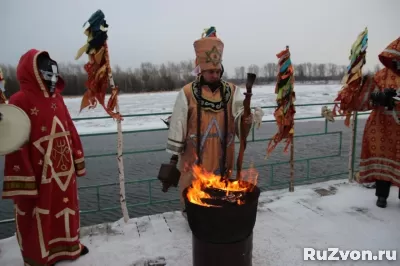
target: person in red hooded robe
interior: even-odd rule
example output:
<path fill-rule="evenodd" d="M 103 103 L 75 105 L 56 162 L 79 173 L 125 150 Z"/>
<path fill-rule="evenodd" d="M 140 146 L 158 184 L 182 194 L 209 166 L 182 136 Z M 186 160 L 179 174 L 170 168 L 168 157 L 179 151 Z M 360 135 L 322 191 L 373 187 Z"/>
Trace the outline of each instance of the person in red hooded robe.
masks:
<path fill-rule="evenodd" d="M 22 108 L 29 116 L 31 123 L 30 141 L 17 151 L 5 156 L 5 165 L 2 198 L 13 200 L 15 211 L 15 222 L 17 234 L 17 238 L 25 265 L 53 265 L 57 262 L 64 260 L 73 260 L 84 254 L 88 253 L 88 249 L 80 243 L 79 237 L 80 223 L 78 195 L 76 178 L 86 174 L 83 148 L 79 136 L 60 93 L 64 87 L 64 81 L 59 75 L 58 66 L 56 62 L 52 60 L 47 52 L 31 49 L 21 57 L 17 69 L 17 76 L 20 86 L 20 90 L 10 97 L 9 103 Z"/>
<path fill-rule="evenodd" d="M 372 111 L 366 122 L 363 138 L 359 171 L 356 176 L 356 181 L 363 184 L 366 183 L 377 182 L 375 187 L 377 199 L 376 205 L 382 208 L 386 207 L 391 185 L 400 187 L 400 102 L 394 99 L 400 94 L 400 38 L 398 38 L 379 54 L 379 60 L 385 67 L 373 75 L 368 75 L 364 76 L 360 85 L 360 89 L 352 99 L 350 104 L 353 111 Z M 348 99 L 342 99 L 347 102 Z"/>
<path fill-rule="evenodd" d="M 0 104 L 2 104 L 6 103 L 7 100 L 5 96 L 5 91 L 4 84 L 5 82 L 2 70 L 0 67 Z"/>

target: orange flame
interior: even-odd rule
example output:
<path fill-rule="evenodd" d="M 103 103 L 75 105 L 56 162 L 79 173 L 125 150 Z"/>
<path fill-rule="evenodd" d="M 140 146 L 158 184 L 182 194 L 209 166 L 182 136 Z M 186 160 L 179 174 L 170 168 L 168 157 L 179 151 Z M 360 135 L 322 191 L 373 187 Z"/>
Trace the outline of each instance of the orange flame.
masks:
<path fill-rule="evenodd" d="M 208 204 L 202 201 L 202 199 L 209 199 L 213 198 L 206 192 L 204 190 L 208 188 L 217 189 L 221 190 L 226 192 L 226 196 L 230 196 L 230 192 L 251 192 L 255 185 L 257 184 L 258 174 L 257 170 L 252 166 L 247 170 L 242 170 L 241 174 L 242 178 L 242 181 L 234 180 L 236 181 L 229 181 L 222 179 L 220 175 L 216 175 L 212 173 L 208 172 L 202 167 L 198 165 L 194 165 L 192 168 L 193 179 L 192 184 L 189 188 L 186 196 L 190 202 L 199 205 L 210 207 L 219 207 L 217 206 Z M 241 205 L 245 203 L 242 199 L 236 199 L 236 204 Z"/>

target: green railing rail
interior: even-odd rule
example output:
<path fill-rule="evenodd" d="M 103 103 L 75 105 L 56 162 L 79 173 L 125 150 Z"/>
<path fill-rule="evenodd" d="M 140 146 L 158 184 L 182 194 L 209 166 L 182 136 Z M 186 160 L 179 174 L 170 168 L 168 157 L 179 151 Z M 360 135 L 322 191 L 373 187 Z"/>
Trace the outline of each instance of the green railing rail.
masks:
<path fill-rule="evenodd" d="M 348 176 L 349 172 L 348 170 L 321 176 L 312 176 L 310 172 L 310 162 L 317 160 L 341 156 L 342 150 L 342 131 L 328 132 L 328 121 L 325 119 L 324 130 L 322 133 L 316 133 L 295 135 L 295 138 L 301 138 L 326 135 L 339 135 L 338 152 L 330 155 L 296 159 L 293 162 L 306 162 L 306 175 L 303 177 L 295 177 L 295 184 L 300 184 L 310 182 L 319 179 L 326 179 L 337 178 L 341 176 Z M 120 204 L 110 207 L 102 207 L 100 203 L 101 194 L 100 192 L 101 188 L 113 186 L 119 186 L 119 182 L 84 186 L 78 188 L 79 191 L 88 190 L 95 190 L 97 199 L 97 207 L 93 209 L 81 209 L 79 213 L 83 214 L 102 212 L 121 209 Z M 152 182 L 159 182 L 156 177 L 130 181 L 126 181 L 125 184 L 137 184 L 148 183 L 148 198 L 147 202 L 143 202 L 132 204 L 127 204 L 128 207 L 132 207 L 145 206 L 178 201 L 179 198 L 160 200 L 154 200 L 152 194 Z M 254 168 L 269 167 L 270 178 L 265 186 L 260 186 L 261 189 L 269 188 L 271 189 L 280 187 L 283 185 L 287 185 L 288 181 L 276 181 L 274 177 L 275 167 L 278 165 L 288 164 L 290 161 L 280 161 L 278 162 L 255 165 Z M 156 152 L 165 152 L 165 147 L 156 149 L 136 150 L 123 152 L 124 155 L 133 154 L 151 153 Z M 124 118 L 135 117 L 170 115 L 172 112 L 161 112 L 157 113 L 136 114 L 128 115 L 124 115 Z M 137 130 L 124 131 L 123 134 L 129 134 L 147 132 L 167 131 L 169 129 L 165 128 L 160 128 Z M 272 138 L 255 139 L 254 127 L 248 140 L 248 146 L 252 143 L 263 142 L 269 141 Z M 117 156 L 116 152 L 109 153 L 86 155 L 85 159 L 113 156 Z M 331 102 L 325 103 L 296 104 L 296 107 L 323 106 L 335 105 Z M 116 132 L 80 134 L 81 138 L 95 136 L 101 136 L 118 134 Z M 108 116 L 94 117 L 74 118 L 73 121 L 105 119 L 112 119 Z M 356 157 L 356 131 L 353 135 L 354 141 L 352 159 L 353 171 Z M 307 117 L 295 118 L 295 120 L 307 120 L 320 119 L 324 118 L 320 115 Z M 11 218 L 0 221 L 0 225 L 5 224 L 13 223 L 15 220 Z M 356 113 L 355 123 L 357 124 L 358 116 L 368 114 L 368 112 L 364 113 Z M 261 109 L 271 109 L 276 108 L 276 106 L 262 106 Z M 275 120 L 263 120 L 263 123 L 275 123 Z"/>

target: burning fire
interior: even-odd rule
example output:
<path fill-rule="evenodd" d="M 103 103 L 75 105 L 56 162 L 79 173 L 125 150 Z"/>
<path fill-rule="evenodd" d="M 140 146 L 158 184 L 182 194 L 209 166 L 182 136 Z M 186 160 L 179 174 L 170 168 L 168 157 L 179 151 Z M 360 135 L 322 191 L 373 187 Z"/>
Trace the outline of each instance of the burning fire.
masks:
<path fill-rule="evenodd" d="M 242 194 L 247 192 L 251 192 L 257 182 L 258 174 L 257 170 L 253 167 L 251 167 L 247 170 L 242 170 L 241 172 L 242 180 L 247 182 L 233 181 L 222 180 L 220 175 L 216 175 L 212 173 L 207 172 L 205 169 L 198 165 L 194 165 L 192 169 L 193 177 L 192 186 L 188 188 L 187 196 L 188 200 L 192 203 L 199 205 L 210 207 L 220 207 L 214 205 L 208 204 L 202 201 L 202 199 L 210 199 L 213 197 L 205 191 L 207 188 L 212 189 L 217 189 L 226 192 L 224 199 L 230 202 L 235 202 L 239 205 L 246 203 L 240 198 L 242 197 L 235 195 L 239 193 L 234 194 L 231 192 L 244 192 L 238 194 Z"/>

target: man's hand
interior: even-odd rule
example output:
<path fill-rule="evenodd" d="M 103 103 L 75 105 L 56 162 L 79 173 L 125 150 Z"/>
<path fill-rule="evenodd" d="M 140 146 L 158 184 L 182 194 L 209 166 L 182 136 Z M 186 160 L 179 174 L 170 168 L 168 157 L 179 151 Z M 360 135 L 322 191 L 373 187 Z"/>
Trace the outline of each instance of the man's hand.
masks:
<path fill-rule="evenodd" d="M 243 119 L 245 124 L 252 124 L 254 120 L 253 118 L 253 114 L 251 112 L 251 114 Z"/>
<path fill-rule="evenodd" d="M 396 91 L 397 95 L 393 97 L 394 100 L 399 101 L 400 101 L 400 89 L 399 89 Z"/>
<path fill-rule="evenodd" d="M 397 96 L 397 93 L 395 89 L 390 88 L 386 88 L 385 90 L 384 88 L 384 93 L 386 97 L 385 107 L 386 105 L 388 109 L 389 110 L 393 110 L 396 104 L 395 103 L 395 99 L 393 98 Z"/>
<path fill-rule="evenodd" d="M 371 93 L 371 99 L 374 106 L 378 106 L 387 107 L 388 110 L 392 110 L 393 109 L 395 105 L 395 101 L 394 97 L 398 96 L 397 95 L 397 93 L 395 89 L 391 88 L 386 88 L 382 91 L 380 91 Z"/>
<path fill-rule="evenodd" d="M 252 113 L 247 117 L 243 117 L 243 122 L 246 124 L 251 124 L 255 123 L 258 129 L 261 125 L 263 116 L 264 116 L 264 112 L 263 111 L 260 107 L 256 107 L 254 113 Z"/>

